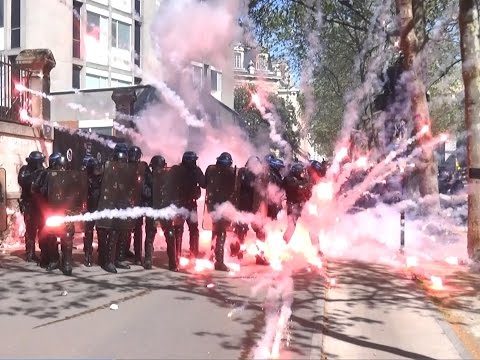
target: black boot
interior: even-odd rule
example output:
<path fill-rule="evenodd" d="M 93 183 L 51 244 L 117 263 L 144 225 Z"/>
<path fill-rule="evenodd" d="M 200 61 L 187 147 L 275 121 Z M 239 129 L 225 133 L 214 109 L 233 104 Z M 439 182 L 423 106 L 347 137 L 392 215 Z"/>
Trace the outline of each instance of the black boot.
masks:
<path fill-rule="evenodd" d="M 134 236 L 134 250 L 135 254 L 134 259 L 134 264 L 142 266 L 142 232 L 141 234 L 142 229 L 140 227 L 140 234 L 138 230 L 139 229 L 135 229 Z"/>
<path fill-rule="evenodd" d="M 130 269 L 130 265 L 126 262 L 126 255 L 125 251 L 126 247 L 125 244 L 128 240 L 128 236 L 130 235 L 130 232 L 125 232 L 121 231 L 123 232 L 119 232 L 117 248 L 117 251 L 115 265 L 116 268 L 125 269 Z"/>
<path fill-rule="evenodd" d="M 40 259 L 36 256 L 35 251 L 35 240 L 29 239 L 26 238 L 26 261 L 29 262 L 39 262 Z"/>
<path fill-rule="evenodd" d="M 50 262 L 49 251 L 48 237 L 44 238 L 39 239 L 40 251 L 40 255 L 39 266 L 42 268 L 47 269 Z"/>
<path fill-rule="evenodd" d="M 118 273 L 114 264 L 116 256 L 116 248 L 118 237 L 117 231 L 111 230 L 110 231 L 107 238 L 106 245 L 103 251 L 105 256 L 102 262 L 102 268 L 106 271 L 112 273 Z"/>
<path fill-rule="evenodd" d="M 177 267 L 180 262 L 180 260 L 182 252 L 183 231 L 183 225 L 182 228 L 178 227 L 179 228 L 175 228 L 175 239 L 176 245 L 175 243 L 176 257 L 176 261 Z"/>
<path fill-rule="evenodd" d="M 172 230 L 169 230 L 164 234 L 166 239 L 167 247 L 167 253 L 169 261 L 169 270 L 176 272 L 178 272 L 177 252 L 176 247 L 176 242 L 175 236 L 173 228 Z"/>
<path fill-rule="evenodd" d="M 98 265 L 102 267 L 105 263 L 105 259 L 107 258 L 106 253 L 107 240 L 108 234 L 106 230 L 107 229 L 97 229 L 97 236 L 98 246 L 97 250 L 98 260 Z"/>
<path fill-rule="evenodd" d="M 61 240 L 62 260 L 62 270 L 63 274 L 68 276 L 72 275 L 73 267 L 73 234 L 69 234 Z"/>
<path fill-rule="evenodd" d="M 218 234 L 216 238 L 215 251 L 215 270 L 228 272 L 229 268 L 224 264 L 224 247 L 226 239 L 226 233 L 227 232 L 223 231 Z"/>
<path fill-rule="evenodd" d="M 86 223 L 85 226 L 86 227 L 83 240 L 84 246 L 84 265 L 88 267 L 91 267 L 93 262 L 93 229 L 94 225 L 90 223 Z"/>
<path fill-rule="evenodd" d="M 147 238 L 146 240 L 145 247 L 145 251 L 144 268 L 148 270 L 151 270 L 153 261 L 152 262 L 153 244 L 153 239 L 151 240 Z"/>
<path fill-rule="evenodd" d="M 52 237 L 48 237 L 48 244 L 49 260 L 49 264 L 47 268 L 48 271 L 52 271 L 58 269 L 60 264 L 60 257 L 58 247 L 57 238 L 54 236 L 50 236 Z"/>

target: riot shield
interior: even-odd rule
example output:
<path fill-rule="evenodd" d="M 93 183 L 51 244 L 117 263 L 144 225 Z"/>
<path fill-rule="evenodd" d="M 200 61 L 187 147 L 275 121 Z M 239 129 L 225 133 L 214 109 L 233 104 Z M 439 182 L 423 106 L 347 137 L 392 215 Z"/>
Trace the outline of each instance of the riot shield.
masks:
<path fill-rule="evenodd" d="M 110 161 L 106 163 L 101 186 L 100 198 L 98 205 L 98 211 L 113 209 L 125 209 L 134 207 L 140 205 L 142 190 L 142 186 L 146 167 L 146 163 L 122 163 Z M 121 230 L 125 230 L 132 229 L 135 225 L 135 219 L 104 218 L 96 221 L 96 226 L 102 228 Z"/>
<path fill-rule="evenodd" d="M 206 180 L 206 191 L 202 227 L 205 230 L 212 230 L 212 223 L 211 212 L 214 211 L 215 206 L 224 202 L 229 201 L 235 206 L 240 182 L 239 179 L 238 169 L 235 167 L 223 167 L 215 165 L 210 165 L 205 172 Z M 233 231 L 234 229 L 233 221 L 232 224 L 227 231 Z"/>
<path fill-rule="evenodd" d="M 0 168 L 0 231 L 4 232 L 7 228 L 7 203 L 6 182 L 6 170 L 2 168 Z"/>
<path fill-rule="evenodd" d="M 74 215 L 86 212 L 87 207 L 88 185 L 88 181 L 86 173 L 76 170 L 70 170 L 56 171 L 48 170 L 47 174 L 48 194 L 48 212 L 46 215 L 48 216 L 52 213 L 60 215 Z M 74 224 L 76 233 L 84 230 L 84 222 L 78 222 Z"/>
<path fill-rule="evenodd" d="M 172 168 L 165 168 L 161 169 L 156 169 L 152 171 L 152 205 L 154 209 L 161 209 L 169 206 L 174 199 L 173 188 Z"/>

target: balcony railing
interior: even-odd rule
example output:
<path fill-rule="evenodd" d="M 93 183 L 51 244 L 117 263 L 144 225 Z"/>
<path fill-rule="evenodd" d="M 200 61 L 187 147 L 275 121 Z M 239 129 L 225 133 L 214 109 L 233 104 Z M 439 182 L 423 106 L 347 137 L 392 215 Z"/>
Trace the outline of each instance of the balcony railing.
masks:
<path fill-rule="evenodd" d="M 8 58 L 0 58 L 0 121 L 14 122 L 21 123 L 25 123 L 21 118 L 20 114 L 25 111 L 29 114 L 31 114 L 31 94 L 27 91 L 21 91 L 19 87 L 29 88 L 30 82 L 31 72 L 21 69 L 10 61 Z"/>

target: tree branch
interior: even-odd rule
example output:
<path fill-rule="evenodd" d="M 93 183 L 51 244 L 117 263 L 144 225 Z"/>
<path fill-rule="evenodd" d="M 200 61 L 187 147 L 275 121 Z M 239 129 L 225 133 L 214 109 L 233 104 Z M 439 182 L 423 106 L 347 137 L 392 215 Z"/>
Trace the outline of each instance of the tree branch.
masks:
<path fill-rule="evenodd" d="M 457 64 L 461 62 L 461 58 L 460 58 L 456 60 L 451 64 L 445 68 L 445 70 L 440 73 L 439 77 L 432 82 L 431 82 L 427 88 L 428 91 L 434 84 L 435 84 L 448 74 L 451 69 Z"/>
<path fill-rule="evenodd" d="M 334 23 L 350 28 L 354 30 L 362 31 L 363 32 L 367 32 L 367 28 L 360 26 L 358 26 L 351 24 L 338 20 L 331 18 L 327 18 L 327 16 L 324 20 L 329 23 Z"/>

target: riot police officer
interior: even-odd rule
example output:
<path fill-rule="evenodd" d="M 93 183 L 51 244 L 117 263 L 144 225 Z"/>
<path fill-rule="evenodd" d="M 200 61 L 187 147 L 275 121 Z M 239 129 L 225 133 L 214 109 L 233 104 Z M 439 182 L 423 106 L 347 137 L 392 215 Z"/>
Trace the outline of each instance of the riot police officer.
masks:
<path fill-rule="evenodd" d="M 207 193 L 206 200 L 207 211 L 211 213 L 215 212 L 216 208 L 220 205 L 228 201 L 235 204 L 236 182 L 236 171 L 232 166 L 233 161 L 231 155 L 227 152 L 223 152 L 217 159 L 216 164 L 208 166 L 205 173 L 206 183 L 206 189 Z M 212 237 L 212 244 L 215 243 L 215 269 L 221 271 L 230 271 L 224 262 L 224 247 L 226 240 L 226 233 L 231 224 L 230 220 L 217 215 L 213 218 Z"/>
<path fill-rule="evenodd" d="M 289 219 L 287 229 L 284 235 L 284 240 L 288 243 L 293 235 L 298 218 L 300 217 L 304 206 L 312 194 L 312 187 L 303 163 L 298 162 L 293 164 L 284 180 L 284 185 L 287 201 L 287 214 Z"/>
<path fill-rule="evenodd" d="M 182 220 L 182 226 L 176 225 L 176 232 L 177 246 L 181 252 L 181 246 L 183 234 L 183 225 L 186 220 L 188 226 L 190 235 L 189 243 L 190 247 L 190 256 L 197 257 L 199 253 L 199 233 L 198 224 L 197 201 L 201 195 L 201 188 L 205 188 L 205 177 L 202 171 L 196 164 L 198 157 L 196 153 L 192 151 L 188 151 L 183 154 L 181 163 L 171 168 L 175 178 L 175 182 L 177 186 L 176 192 L 178 195 L 177 206 L 185 208 L 190 211 L 190 215 Z"/>
<path fill-rule="evenodd" d="M 325 177 L 327 172 L 327 166 L 325 161 L 310 160 L 307 166 L 307 172 L 312 185 L 313 186 L 318 184 L 321 180 L 321 179 Z"/>
<path fill-rule="evenodd" d="M 40 192 L 47 202 L 46 211 L 49 213 L 61 211 L 61 215 L 70 215 L 74 212 L 86 209 L 87 180 L 83 172 L 72 170 L 68 171 L 68 161 L 66 157 L 61 154 L 56 153 L 51 156 L 49 160 L 49 167 L 38 180 L 37 186 Z M 57 227 L 49 227 L 48 222 L 45 230 L 45 234 L 48 240 L 49 258 L 50 263 L 48 269 L 51 270 L 58 267 L 58 251 L 57 236 L 60 237 L 62 254 L 61 269 L 65 275 L 71 275 L 73 267 L 73 241 L 75 230 L 74 224 L 70 223 L 64 224 Z"/>
<path fill-rule="evenodd" d="M 135 220 L 135 227 L 133 231 L 134 245 L 134 265 L 142 265 L 142 249 L 143 227 L 144 221 L 143 216 Z M 134 164 L 139 164 L 143 154 L 141 150 L 138 146 L 131 146 L 128 150 L 128 162 Z M 130 250 L 132 235 L 130 231 L 127 234 L 126 249 L 126 253 L 127 257 L 132 255 Z M 143 162 L 146 172 L 149 169 L 146 163 Z M 144 201 L 142 201 L 141 205 L 146 205 Z M 125 236 L 122 233 L 121 236 Z"/>
<path fill-rule="evenodd" d="M 260 158 L 253 156 L 248 159 L 244 167 L 239 170 L 238 176 L 239 186 L 237 207 L 239 211 L 258 214 L 260 218 L 266 215 L 261 213 L 265 205 L 264 198 L 267 184 L 267 180 L 265 170 Z M 239 241 L 231 244 L 230 248 L 232 256 L 236 256 L 241 259 L 244 256 L 240 246 L 244 243 L 250 225 L 238 222 L 235 226 L 235 232 Z M 258 240 L 265 241 L 266 235 L 261 226 L 260 221 L 250 224 L 256 235 Z M 256 264 L 264 265 L 268 265 L 268 262 L 263 254 L 256 255 Z"/>
<path fill-rule="evenodd" d="M 39 237 L 40 252 L 40 260 L 39 265 L 43 268 L 47 268 L 47 270 L 52 271 L 58 268 L 60 259 L 58 250 L 57 237 L 42 231 Z M 47 191 L 44 187 L 47 181 L 48 170 L 53 170 L 55 167 L 55 162 L 63 155 L 59 152 L 53 152 L 48 159 L 48 169 L 43 169 L 38 171 L 36 176 L 32 185 L 32 192 L 36 194 L 39 203 L 41 202 L 43 206 L 42 207 L 46 206 L 48 194 L 43 193 Z M 43 228 L 45 220 L 42 216 L 42 228 Z M 41 211 L 39 206 L 38 210 Z"/>
<path fill-rule="evenodd" d="M 83 160 L 83 169 L 86 171 L 88 179 L 88 190 L 87 211 L 91 213 L 97 210 L 100 193 L 102 174 L 101 166 L 97 159 L 91 156 L 86 156 Z M 92 267 L 93 257 L 93 241 L 95 221 L 86 221 L 85 225 L 83 242 L 84 244 L 84 265 L 88 267 Z"/>
<path fill-rule="evenodd" d="M 32 151 L 26 159 L 27 165 L 24 165 L 20 168 L 18 176 L 18 183 L 21 188 L 20 206 L 20 210 L 24 218 L 26 230 L 25 236 L 26 262 L 39 261 L 35 254 L 35 240 L 41 229 L 43 223 L 38 206 L 39 206 L 38 202 L 36 201 L 32 192 L 32 185 L 38 175 L 38 172 L 44 169 L 43 165 L 45 158 L 41 152 L 37 151 Z"/>
<path fill-rule="evenodd" d="M 120 237 L 121 228 L 121 224 L 124 220 L 111 218 L 109 222 L 105 219 L 99 219 L 96 223 L 98 237 L 100 264 L 103 269 L 108 272 L 117 273 L 116 268 L 129 269 L 130 267 L 125 261 L 125 245 L 126 237 Z M 124 193 L 123 196 L 119 192 L 113 193 L 112 189 L 118 189 L 120 185 L 124 185 L 127 179 L 122 178 L 118 179 L 114 178 L 115 176 L 113 166 L 117 163 L 121 163 L 126 164 L 128 160 L 128 147 L 117 144 L 114 149 L 113 156 L 111 162 L 106 164 L 102 182 L 101 193 L 99 202 L 99 210 L 111 208 L 116 208 L 121 203 L 122 207 L 126 207 L 129 202 L 128 198 L 128 194 Z M 113 199 L 106 196 L 111 191 Z M 120 195 L 123 198 L 119 199 Z M 103 206 L 100 206 L 101 201 Z M 117 255 L 117 249 L 119 250 Z"/>
<path fill-rule="evenodd" d="M 268 168 L 268 179 L 269 189 L 267 189 L 267 216 L 271 219 L 276 221 L 278 214 L 282 208 L 282 199 L 284 195 L 283 182 L 282 172 L 285 167 L 284 162 L 280 159 L 270 154 L 265 157 L 265 161 Z"/>
<path fill-rule="evenodd" d="M 146 173 L 143 190 L 143 197 L 146 199 L 148 206 L 158 209 L 166 208 L 171 205 L 175 196 L 174 192 L 176 188 L 172 180 L 171 169 L 168 169 L 164 157 L 160 155 L 154 155 L 150 162 L 150 172 Z M 179 258 L 179 251 L 177 251 L 176 244 L 174 219 L 162 219 L 146 218 L 145 258 L 144 263 L 144 268 L 148 270 L 152 268 L 152 259 L 154 238 L 157 232 L 157 226 L 156 222 L 158 219 L 164 234 L 167 246 L 167 253 L 169 261 L 169 270 L 178 272 Z M 183 228 L 183 221 L 181 225 Z"/>

